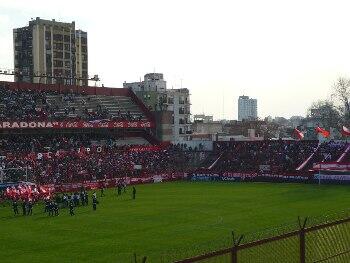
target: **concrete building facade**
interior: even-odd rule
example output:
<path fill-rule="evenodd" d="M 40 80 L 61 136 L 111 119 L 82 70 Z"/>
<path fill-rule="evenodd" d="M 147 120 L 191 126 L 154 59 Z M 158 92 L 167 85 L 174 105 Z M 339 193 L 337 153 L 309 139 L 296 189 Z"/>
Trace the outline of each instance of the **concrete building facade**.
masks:
<path fill-rule="evenodd" d="M 16 74 L 15 79 L 16 82 L 26 82 L 35 83 L 56 84 L 54 83 L 77 85 L 87 85 L 88 73 L 88 54 L 87 33 L 83 31 L 75 29 L 75 22 L 70 23 L 58 22 L 54 20 L 45 20 L 38 17 L 34 20 L 29 21 L 29 25 L 25 27 L 13 29 L 14 55 L 14 66 Z"/>
<path fill-rule="evenodd" d="M 164 114 L 167 112 L 171 112 L 172 120 L 172 135 L 171 142 L 175 143 L 189 140 L 189 136 L 191 133 L 191 124 L 190 95 L 189 90 L 185 88 L 179 89 L 167 89 L 166 82 L 162 73 L 149 73 L 144 76 L 144 80 L 137 82 L 123 83 L 123 87 L 132 89 L 135 93 L 151 111 L 158 112 L 163 112 Z M 170 135 L 168 131 L 164 133 Z"/>
<path fill-rule="evenodd" d="M 191 117 L 190 102 L 190 94 L 188 89 L 184 88 L 180 89 L 171 89 L 166 91 L 167 97 L 167 110 L 173 112 L 173 134 L 174 136 L 173 141 L 175 142 L 188 141 L 190 136 L 192 132 L 191 127 L 191 122 L 190 115 Z"/>
<path fill-rule="evenodd" d="M 246 96 L 242 95 L 244 96 L 239 96 L 238 103 L 238 121 L 247 120 L 253 120 L 257 119 L 257 100 L 255 99 L 249 98 L 249 96 Z"/>
<path fill-rule="evenodd" d="M 124 82 L 123 85 L 124 88 L 130 88 L 135 92 L 154 91 L 160 93 L 164 93 L 166 90 L 166 81 L 165 81 L 162 73 L 149 73 L 144 75 L 144 79 L 143 81 L 135 82 L 128 83 Z"/>
<path fill-rule="evenodd" d="M 211 115 L 200 114 L 196 114 L 195 116 L 194 114 L 194 122 L 209 123 L 213 122 L 213 116 Z"/>

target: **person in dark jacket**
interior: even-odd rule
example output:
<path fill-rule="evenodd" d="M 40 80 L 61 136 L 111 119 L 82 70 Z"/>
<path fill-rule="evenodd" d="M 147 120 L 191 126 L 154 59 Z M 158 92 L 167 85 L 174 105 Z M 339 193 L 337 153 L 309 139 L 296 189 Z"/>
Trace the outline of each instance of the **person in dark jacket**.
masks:
<path fill-rule="evenodd" d="M 26 206 L 26 202 L 27 201 L 23 200 L 22 205 L 22 213 L 24 217 L 27 213 L 26 207 L 27 205 Z"/>
<path fill-rule="evenodd" d="M 18 213 L 18 205 L 17 200 L 14 200 L 12 205 L 13 209 L 15 215 L 18 215 L 19 211 Z"/>
<path fill-rule="evenodd" d="M 33 209 L 33 205 L 32 201 L 28 201 L 27 206 L 27 215 L 32 215 L 33 212 L 32 207 Z"/>
<path fill-rule="evenodd" d="M 133 185 L 132 195 L 133 199 L 136 199 L 136 189 Z"/>
<path fill-rule="evenodd" d="M 74 213 L 74 206 L 72 201 L 69 202 L 69 206 L 70 216 L 76 215 Z"/>
<path fill-rule="evenodd" d="M 96 211 L 98 202 L 97 199 L 96 193 L 95 192 L 92 196 L 92 198 L 93 210 Z"/>

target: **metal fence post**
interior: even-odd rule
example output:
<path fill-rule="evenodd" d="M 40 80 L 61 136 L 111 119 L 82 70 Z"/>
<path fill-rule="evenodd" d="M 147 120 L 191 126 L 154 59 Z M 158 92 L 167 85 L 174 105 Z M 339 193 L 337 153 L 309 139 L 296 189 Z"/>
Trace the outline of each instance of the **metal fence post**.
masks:
<path fill-rule="evenodd" d="M 306 261 L 306 252 L 305 235 L 305 229 L 307 221 L 307 219 L 306 217 L 302 223 L 300 217 L 298 217 L 298 222 L 300 230 L 299 231 L 299 243 L 300 259 L 300 263 L 305 263 Z"/>
<path fill-rule="evenodd" d="M 238 263 L 238 251 L 239 245 L 243 238 L 243 235 L 242 235 L 237 239 L 236 240 L 233 230 L 232 232 L 233 246 L 231 252 L 231 263 Z"/>
<path fill-rule="evenodd" d="M 231 254 L 231 263 L 236 263 L 238 262 L 237 255 L 237 247 L 235 246 L 233 246 Z"/>

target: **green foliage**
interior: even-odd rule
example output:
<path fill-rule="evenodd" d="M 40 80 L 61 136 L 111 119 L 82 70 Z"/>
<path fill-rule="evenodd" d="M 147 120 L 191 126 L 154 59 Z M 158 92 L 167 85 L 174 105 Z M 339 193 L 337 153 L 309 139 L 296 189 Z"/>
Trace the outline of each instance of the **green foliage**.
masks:
<path fill-rule="evenodd" d="M 350 120 L 350 79 L 344 78 L 339 78 L 336 82 L 333 87 L 333 92 L 332 97 L 336 105 L 338 105 L 338 109 L 340 113 L 342 121 L 347 124 Z"/>
<path fill-rule="evenodd" d="M 321 126 L 327 129 L 340 127 L 342 120 L 341 115 L 338 109 L 332 101 L 326 100 L 320 100 L 318 101 L 313 103 L 311 107 L 309 108 L 307 117 L 313 119 L 317 120 Z"/>

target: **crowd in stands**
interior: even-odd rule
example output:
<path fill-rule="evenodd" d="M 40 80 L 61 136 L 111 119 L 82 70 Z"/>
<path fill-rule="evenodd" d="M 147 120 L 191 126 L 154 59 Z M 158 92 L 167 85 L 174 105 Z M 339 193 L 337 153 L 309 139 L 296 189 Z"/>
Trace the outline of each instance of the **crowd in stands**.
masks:
<path fill-rule="evenodd" d="M 0 88 L 0 104 L 2 104 L 2 111 L 0 112 L 0 116 L 1 120 L 8 120 L 29 119 L 33 120 L 40 119 L 44 119 L 48 118 L 52 109 L 47 102 L 46 93 L 37 91 L 10 90 L 2 86 Z"/>
<path fill-rule="evenodd" d="M 340 156 L 344 148 L 343 143 L 336 143 L 332 142 L 323 144 L 318 148 L 318 141 L 286 141 L 278 140 L 276 141 L 239 142 L 230 142 L 217 145 L 217 152 L 221 155 L 213 169 L 217 171 L 246 172 L 255 172 L 292 173 L 315 151 L 318 156 L 311 161 L 313 162 L 327 160 L 329 161 Z M 263 171 L 265 169 L 268 171 Z"/>
<path fill-rule="evenodd" d="M 116 121 L 135 121 L 143 119 L 141 115 L 135 116 L 128 111 L 122 112 L 120 111 L 115 115 L 110 114 L 108 108 L 104 107 L 97 101 L 91 103 L 91 96 L 81 94 L 77 94 L 71 91 L 60 94 L 54 91 L 21 90 L 11 89 L 8 88 L 4 85 L 0 85 L 0 121 L 35 121 L 54 120 L 58 121 L 63 120 L 85 120 L 89 121 L 110 119 Z M 55 96 L 56 99 L 49 100 L 49 96 Z M 80 100 L 76 100 L 79 96 Z"/>
<path fill-rule="evenodd" d="M 0 140 L 0 167 L 9 181 L 10 178 L 19 180 L 26 172 L 33 181 L 40 183 L 69 183 L 101 179 L 105 179 L 131 175 L 136 176 L 142 176 L 151 173 L 167 173 L 182 171 L 186 170 L 188 164 L 191 160 L 190 156 L 190 151 L 184 151 L 175 146 L 167 146 L 160 149 L 145 151 L 137 151 L 131 150 L 132 146 L 121 146 L 115 143 L 115 139 L 109 138 L 103 140 L 85 135 L 75 135 L 65 136 L 61 135 L 41 136 L 37 135 L 27 136 L 18 136 L 12 135 Z"/>
<path fill-rule="evenodd" d="M 184 144 L 180 145 L 169 145 L 154 149 L 141 150 L 146 146 L 137 146 L 142 149 L 132 150 L 136 146 L 118 144 L 118 138 L 109 137 L 104 135 L 78 134 L 63 135 L 57 134 L 49 135 L 27 135 L 23 136 L 13 135 L 3 136 L 0 140 L 0 171 L 7 180 L 19 180 L 26 173 L 32 181 L 44 184 L 51 183 L 70 183 L 127 176 L 144 176 L 150 174 L 180 172 L 188 172 L 193 166 L 195 154 L 201 154 L 205 151 L 188 147 Z M 280 141 L 236 142 L 218 143 L 214 152 L 202 156 L 207 168 L 216 158 L 217 160 L 211 170 L 217 172 L 228 172 L 259 173 L 268 171 L 274 173 L 292 173 L 315 151 L 313 162 L 322 161 L 332 161 L 338 158 L 346 147 L 345 143 L 328 142 L 318 146 L 318 141 Z M 205 163 L 206 158 L 211 161 Z"/>
<path fill-rule="evenodd" d="M 344 151 L 348 145 L 347 142 L 343 141 L 331 141 L 329 142 L 320 144 L 319 150 L 315 152 L 315 156 L 313 160 L 313 162 L 325 162 L 323 161 L 332 162 L 337 161 L 337 160 Z"/>

